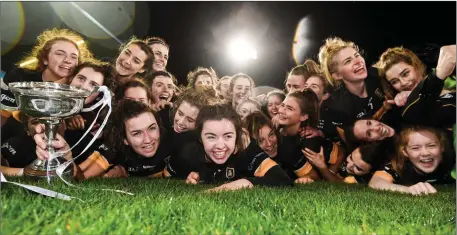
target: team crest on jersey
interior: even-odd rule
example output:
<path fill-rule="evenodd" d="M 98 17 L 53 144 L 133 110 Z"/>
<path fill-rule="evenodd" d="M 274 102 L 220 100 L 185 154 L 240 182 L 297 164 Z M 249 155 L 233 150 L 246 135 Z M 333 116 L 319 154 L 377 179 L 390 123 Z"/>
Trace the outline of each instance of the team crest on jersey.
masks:
<path fill-rule="evenodd" d="M 227 179 L 231 179 L 235 177 L 235 169 L 233 168 L 228 168 L 230 167 L 226 168 L 226 177 Z"/>

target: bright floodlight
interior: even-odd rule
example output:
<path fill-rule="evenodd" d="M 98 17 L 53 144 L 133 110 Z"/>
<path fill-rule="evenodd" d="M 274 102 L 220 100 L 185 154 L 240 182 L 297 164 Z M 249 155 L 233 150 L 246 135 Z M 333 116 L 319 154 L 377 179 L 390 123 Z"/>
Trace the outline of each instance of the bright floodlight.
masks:
<path fill-rule="evenodd" d="M 241 38 L 237 38 L 232 41 L 229 45 L 229 53 L 232 58 L 235 62 L 245 62 L 252 59 L 257 59 L 257 53 L 256 49 L 245 40 Z"/>

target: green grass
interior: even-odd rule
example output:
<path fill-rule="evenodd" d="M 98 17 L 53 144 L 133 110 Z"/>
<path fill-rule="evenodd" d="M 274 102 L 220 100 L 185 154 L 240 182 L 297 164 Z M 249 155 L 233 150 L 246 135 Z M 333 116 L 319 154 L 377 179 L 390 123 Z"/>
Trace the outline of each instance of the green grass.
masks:
<path fill-rule="evenodd" d="M 454 185 L 437 187 L 439 194 L 419 197 L 388 192 L 380 192 L 358 185 L 319 183 L 297 186 L 293 188 L 267 188 L 259 187 L 254 189 L 210 194 L 202 192 L 211 186 L 203 185 L 191 186 L 175 180 L 115 179 L 97 179 L 78 184 L 85 188 L 108 188 L 126 190 L 135 194 L 134 196 L 110 192 L 73 188 L 56 181 L 51 187 L 45 182 L 33 182 L 18 178 L 8 178 L 12 181 L 27 183 L 55 190 L 82 199 L 84 203 L 78 200 L 64 201 L 37 195 L 14 185 L 2 184 L 1 193 L 2 212 L 1 227 L 1 234 L 376 234 L 456 234 L 455 218 L 456 214 L 456 191 Z"/>

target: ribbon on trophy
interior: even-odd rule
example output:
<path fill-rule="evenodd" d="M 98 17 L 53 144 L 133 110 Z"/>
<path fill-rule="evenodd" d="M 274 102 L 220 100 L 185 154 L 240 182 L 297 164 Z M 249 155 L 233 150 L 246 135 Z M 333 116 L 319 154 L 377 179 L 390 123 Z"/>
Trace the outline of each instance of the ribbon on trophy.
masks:
<path fill-rule="evenodd" d="M 63 200 L 70 200 L 76 197 L 73 197 L 57 192 L 39 187 L 35 186 L 18 183 L 9 181 L 7 181 L 3 174 L 0 171 L 1 178 L 1 182 L 4 183 L 8 183 L 16 185 L 24 188 L 37 193 L 41 194 L 45 196 L 52 197 Z M 79 199 L 79 200 L 83 201 L 80 199 Z"/>
<path fill-rule="evenodd" d="M 78 187 L 66 181 L 62 176 L 65 170 L 69 165 L 73 163 L 75 159 L 82 155 L 93 143 L 100 135 L 104 127 L 105 126 L 112 111 L 111 102 L 111 91 L 105 86 L 100 86 L 97 91 L 103 93 L 103 98 L 90 107 L 81 109 L 82 112 L 88 112 L 100 107 L 94 120 L 91 124 L 88 129 L 78 141 L 76 144 L 69 149 L 64 151 L 59 151 L 54 153 L 50 153 L 49 161 L 47 165 L 47 180 L 49 185 L 50 183 L 51 177 L 50 173 L 51 171 L 49 162 L 56 161 L 58 165 L 56 173 L 61 180 L 66 184 L 70 186 Z M 55 159 L 58 157 L 62 157 L 69 152 L 76 146 L 90 133 L 98 118 L 102 109 L 108 105 L 108 112 L 105 117 L 103 122 L 96 132 L 91 140 L 88 144 L 79 155 L 61 164 Z M 9 181 L 1 174 L 1 182 L 10 183 L 15 185 L 20 186 L 43 195 L 60 199 L 65 200 L 70 200 L 76 197 L 73 197 L 50 190 L 42 188 L 35 186 L 27 185 Z M 111 191 L 132 195 L 132 193 L 126 192 L 121 190 L 109 189 L 100 189 L 98 190 Z M 12 107 L 2 104 L 2 109 L 9 109 L 14 110 L 18 108 Z M 2 82 L 1 86 L 7 85 Z M 82 200 L 78 198 L 77 199 Z"/>
<path fill-rule="evenodd" d="M 101 107 L 97 113 L 96 117 L 87 130 L 76 144 L 68 150 L 51 154 L 50 159 L 53 159 L 60 156 L 63 156 L 73 149 L 77 145 L 81 142 L 84 137 L 90 132 L 94 125 L 102 109 L 106 106 L 108 106 L 108 112 L 105 118 L 100 127 L 92 138 L 88 144 L 79 155 L 63 163 L 56 168 L 56 173 L 62 181 L 66 184 L 70 186 L 77 187 L 64 179 L 62 176 L 65 170 L 69 165 L 73 163 L 75 159 L 81 156 L 93 143 L 98 137 L 101 133 L 108 120 L 108 118 L 112 111 L 110 90 L 106 86 L 102 86 L 97 90 L 103 93 L 103 98 L 97 102 L 97 103 L 90 107 L 82 109 L 82 112 L 88 112 L 92 111 L 97 108 L 101 105 Z M 132 193 L 120 190 L 110 189 L 99 189 L 105 191 L 112 191 L 120 193 L 128 194 L 129 195 L 133 195 Z M 49 163 L 48 166 L 48 182 L 50 182 L 49 171 Z"/>

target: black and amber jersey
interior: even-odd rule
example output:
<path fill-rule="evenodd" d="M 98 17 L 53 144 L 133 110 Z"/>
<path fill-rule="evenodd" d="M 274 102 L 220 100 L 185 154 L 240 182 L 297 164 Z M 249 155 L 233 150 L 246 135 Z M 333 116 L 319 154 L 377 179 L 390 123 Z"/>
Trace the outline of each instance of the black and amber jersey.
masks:
<path fill-rule="evenodd" d="M 109 161 L 114 158 L 110 156 L 112 154 L 109 149 L 109 144 L 104 142 L 106 141 L 102 135 L 92 143 L 92 144 L 82 155 L 75 159 L 75 164 L 80 164 L 86 160 L 96 152 L 98 152 L 93 156 L 97 155 L 101 155 L 98 157 L 103 157 L 108 165 L 104 164 L 102 166 L 104 169 L 110 165 Z M 66 130 L 64 136 L 65 140 L 66 140 L 70 147 L 74 147 L 72 150 L 72 154 L 73 158 L 79 155 L 86 147 L 89 143 L 93 137 L 93 133 L 89 133 L 83 138 L 79 144 L 75 146 L 75 145 L 80 139 L 82 137 L 86 130 Z"/>
<path fill-rule="evenodd" d="M 391 163 L 386 164 L 381 170 L 375 172 L 374 176 L 380 177 L 392 183 L 409 186 L 421 182 L 427 182 L 431 184 L 444 184 L 455 183 L 455 179 L 452 178 L 451 173 L 452 167 L 455 165 L 451 164 L 447 164 L 441 163 L 433 173 L 427 174 L 414 167 L 414 165 L 409 161 L 405 162 L 405 163 L 401 173 L 395 171 Z"/>
<path fill-rule="evenodd" d="M 177 155 L 182 150 L 182 146 L 184 146 L 188 144 L 188 143 L 192 143 L 198 141 L 198 139 L 197 135 L 195 131 L 188 131 L 180 133 L 176 133 L 172 128 L 167 134 L 164 139 L 164 143 L 160 144 L 165 148 L 167 148 L 171 156 Z"/>
<path fill-rule="evenodd" d="M 23 168 L 34 161 L 37 157 L 35 152 L 36 148 L 36 143 L 32 137 L 23 132 L 23 133 L 12 137 L 2 143 L 1 148 L 1 157 L 7 161 L 9 167 Z"/>
<path fill-rule="evenodd" d="M 273 158 L 288 174 L 292 178 L 298 178 L 303 177 L 309 173 L 312 169 L 312 165 L 308 161 L 304 154 L 301 150 L 307 148 L 319 154 L 321 146 L 323 147 L 324 157 L 327 164 L 335 164 L 337 160 L 338 154 L 339 149 L 336 143 L 333 143 L 321 137 L 306 138 L 302 138 L 299 136 L 284 136 L 280 138 L 280 143 L 278 146 L 278 152 L 277 156 Z"/>
<path fill-rule="evenodd" d="M 117 153 L 116 158 L 113 162 L 113 165 L 118 165 L 123 166 L 129 176 L 144 177 L 148 177 L 159 178 L 161 177 L 167 161 L 170 159 L 168 151 L 165 150 L 167 149 L 159 147 L 156 153 L 153 157 L 144 157 L 136 153 L 131 147 L 127 147 L 124 151 Z"/>
<path fill-rule="evenodd" d="M 431 72 L 411 93 L 408 98 L 406 105 L 401 110 L 402 122 L 408 125 L 424 125 L 445 128 L 452 126 L 456 120 L 456 105 L 455 107 L 456 99 L 456 92 L 441 94 L 445 82 L 435 76 L 435 72 Z"/>
<path fill-rule="evenodd" d="M 262 151 L 253 140 L 243 152 L 231 155 L 224 164 L 216 164 L 210 161 L 206 156 L 202 144 L 197 142 L 189 143 L 180 151 L 178 155 L 174 155 L 167 164 L 165 171 L 165 175 L 177 177 L 184 179 L 192 172 L 199 173 L 201 183 L 215 183 L 235 180 L 245 178 L 255 185 L 268 185 L 275 186 L 292 184 L 291 180 L 284 171 L 280 168 L 276 162 L 270 159 L 266 153 Z"/>
<path fill-rule="evenodd" d="M 356 120 L 366 118 L 372 118 L 383 106 L 385 100 L 385 96 L 381 86 L 381 81 L 375 68 L 371 67 L 366 69 L 368 70 L 368 75 L 365 80 L 365 84 L 367 93 L 367 97 L 363 98 L 353 94 L 343 85 L 334 91 L 330 93 L 330 97 L 322 103 L 320 113 L 321 119 L 319 122 L 319 127 L 324 133 L 325 137 L 333 142 L 339 140 L 336 129 L 336 127 L 344 128 L 345 127 L 352 124 Z M 394 107 L 384 114 L 380 120 L 389 125 L 396 122 L 399 118 L 397 109 Z"/>

